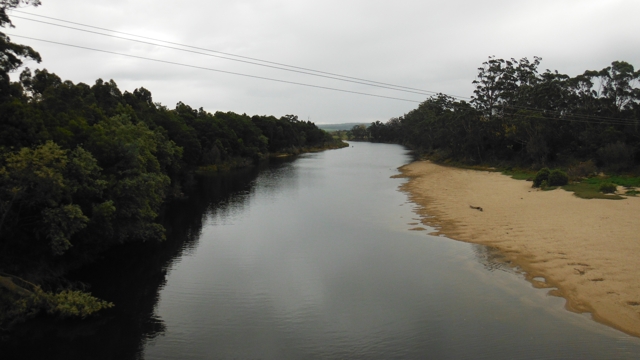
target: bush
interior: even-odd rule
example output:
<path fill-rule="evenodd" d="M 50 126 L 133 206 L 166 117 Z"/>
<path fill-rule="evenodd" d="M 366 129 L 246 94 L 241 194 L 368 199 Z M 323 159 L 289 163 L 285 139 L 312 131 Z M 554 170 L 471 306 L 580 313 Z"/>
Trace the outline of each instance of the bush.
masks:
<path fill-rule="evenodd" d="M 549 180 L 548 179 L 550 172 L 551 171 L 547 168 L 542 168 L 542 169 L 538 171 L 533 180 L 533 184 L 532 187 L 540 187 L 543 181 Z"/>
<path fill-rule="evenodd" d="M 615 184 L 611 183 L 602 183 L 599 187 L 599 191 L 605 193 L 615 193 L 617 189 L 617 187 Z"/>
<path fill-rule="evenodd" d="M 568 171 L 568 175 L 572 180 L 576 180 L 582 178 L 590 176 L 597 172 L 597 168 L 595 164 L 592 160 L 587 160 L 589 161 L 581 162 L 575 166 L 570 167 Z"/>
<path fill-rule="evenodd" d="M 114 304 L 94 297 L 89 293 L 78 291 L 65 290 L 57 294 L 50 296 L 52 305 L 47 309 L 49 313 L 56 314 L 62 318 L 71 317 L 79 317 L 84 318 L 100 310 L 110 308 L 114 306 Z"/>
<path fill-rule="evenodd" d="M 562 171 L 558 169 L 555 169 L 549 173 L 548 178 L 548 182 L 550 186 L 560 186 L 567 185 L 568 183 L 568 178 L 567 174 Z"/>

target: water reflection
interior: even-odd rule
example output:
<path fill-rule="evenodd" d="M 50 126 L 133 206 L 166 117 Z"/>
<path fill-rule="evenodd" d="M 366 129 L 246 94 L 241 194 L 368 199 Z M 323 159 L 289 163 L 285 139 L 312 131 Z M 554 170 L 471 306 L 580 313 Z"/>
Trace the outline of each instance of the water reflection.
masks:
<path fill-rule="evenodd" d="M 535 289 L 514 272 L 495 250 L 408 230 L 407 223 L 415 221 L 414 209 L 408 205 L 406 195 L 396 190 L 404 179 L 392 179 L 398 166 L 411 160 L 401 146 L 359 143 L 348 149 L 301 156 L 298 160 L 259 170 L 253 169 L 229 176 L 215 177 L 201 183 L 188 200 L 172 204 L 163 216 L 168 232 L 168 241 L 160 244 L 131 244 L 106 254 L 103 261 L 75 275 L 80 280 L 92 279 L 94 294 L 118 304 L 114 310 L 92 321 L 25 327 L 6 353 L 22 351 L 20 358 L 111 359 L 305 359 L 508 358 L 579 359 L 638 358 L 640 342 L 563 309 L 563 299 L 546 296 L 546 291 Z"/>
<path fill-rule="evenodd" d="M 291 159 L 278 161 L 258 167 L 221 175 L 201 178 L 188 193 L 188 199 L 171 202 L 162 213 L 161 220 L 167 231 L 167 240 L 160 243 L 131 243 L 115 248 L 108 252 L 96 263 L 71 274 L 70 278 L 93 285 L 89 290 L 96 296 L 115 303 L 116 307 L 97 317 L 84 320 L 58 321 L 46 318 L 36 319 L 18 327 L 0 343 L 3 359 L 49 359 L 54 358 L 77 359 L 139 359 L 146 343 L 164 334 L 166 330 L 165 322 L 155 314 L 161 288 L 165 285 L 167 272 L 184 256 L 188 256 L 197 248 L 203 226 L 209 218 L 230 218 L 236 213 L 244 211 L 255 190 L 255 180 L 260 172 L 273 173 L 272 167 L 290 168 Z M 281 186 L 288 186 L 287 182 L 295 181 L 295 177 L 289 177 L 285 182 L 277 178 L 261 183 L 265 190 L 277 195 Z"/>

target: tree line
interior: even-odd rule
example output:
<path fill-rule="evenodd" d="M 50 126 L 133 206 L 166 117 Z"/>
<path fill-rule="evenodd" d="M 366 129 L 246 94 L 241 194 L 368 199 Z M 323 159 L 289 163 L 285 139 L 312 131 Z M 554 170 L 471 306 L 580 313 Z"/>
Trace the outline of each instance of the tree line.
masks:
<path fill-rule="evenodd" d="M 26 67 L 13 82 L 8 74 L 19 69 L 24 59 L 41 60 L 40 55 L 32 48 L 12 42 L 8 36 L 0 32 L 0 325 L 41 309 L 58 314 L 84 316 L 111 305 L 68 287 L 63 274 L 69 269 L 86 263 L 113 245 L 129 241 L 162 240 L 165 230 L 156 220 L 162 204 L 169 199 L 182 196 L 182 190 L 193 181 L 194 171 L 208 171 L 249 165 L 277 153 L 294 154 L 314 148 L 342 147 L 342 143 L 308 121 L 300 121 L 294 114 L 281 117 L 239 114 L 232 112 L 208 112 L 180 102 L 172 109 L 153 101 L 151 92 L 143 87 L 123 93 L 114 81 L 96 80 L 93 85 L 66 81 L 45 69 L 32 71 Z M 0 27 L 13 26 L 6 12 L 20 5 L 40 5 L 39 0 L 0 0 Z"/>
<path fill-rule="evenodd" d="M 473 82 L 475 89 L 470 101 L 465 101 L 443 94 L 430 97 L 413 110 L 401 116 L 392 118 L 385 123 L 377 121 L 366 127 L 354 127 L 347 135 L 352 139 L 403 144 L 442 159 L 451 159 L 469 163 L 488 163 L 505 162 L 540 168 L 549 163 L 571 166 L 582 161 L 592 161 L 601 167 L 614 171 L 624 171 L 636 168 L 640 159 L 638 152 L 640 143 L 640 89 L 638 85 L 640 74 L 630 63 L 616 60 L 602 70 L 588 70 L 574 77 L 548 70 L 541 73 L 538 69 L 542 59 L 536 56 L 533 61 L 524 58 L 519 60 L 490 57 L 478 70 L 478 76 Z"/>

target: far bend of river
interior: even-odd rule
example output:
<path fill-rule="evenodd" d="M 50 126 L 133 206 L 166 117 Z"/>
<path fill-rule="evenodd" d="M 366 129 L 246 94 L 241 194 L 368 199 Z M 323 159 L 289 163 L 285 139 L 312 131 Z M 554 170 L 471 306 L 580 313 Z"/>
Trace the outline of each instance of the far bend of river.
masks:
<path fill-rule="evenodd" d="M 416 221 L 414 206 L 398 188 L 406 179 L 390 178 L 398 173 L 397 168 L 413 159 L 402 146 L 357 142 L 344 149 L 304 155 L 264 167 L 211 178 L 199 183 L 198 192 L 187 201 L 172 204 L 164 216 L 169 239 L 163 244 L 131 244 L 107 253 L 103 261 L 81 272 L 76 278 L 92 282 L 94 294 L 117 304 L 115 308 L 97 318 L 82 322 L 53 322 L 45 319 L 19 328 L 17 334 L 0 344 L 4 354 L 19 353 L 21 359 L 488 359 L 640 359 L 640 340 L 592 321 L 588 315 L 566 312 L 563 299 L 546 295 L 548 290 L 534 289 L 523 276 L 499 261 L 501 256 L 491 249 L 409 230 Z"/>

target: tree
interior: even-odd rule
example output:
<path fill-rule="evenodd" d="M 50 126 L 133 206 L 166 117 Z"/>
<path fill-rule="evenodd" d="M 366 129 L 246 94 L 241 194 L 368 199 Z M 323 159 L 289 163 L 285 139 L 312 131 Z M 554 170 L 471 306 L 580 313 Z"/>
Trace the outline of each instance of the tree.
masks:
<path fill-rule="evenodd" d="M 349 139 L 360 140 L 364 140 L 368 139 L 368 135 L 367 128 L 365 125 L 354 125 L 350 131 L 349 130 L 348 135 Z"/>
<path fill-rule="evenodd" d="M 70 152 L 61 148 L 55 143 L 49 141 L 33 149 L 25 147 L 16 152 L 7 154 L 3 160 L 5 165 L 0 168 L 0 235 L 4 251 L 10 253 L 16 249 L 26 249 L 34 255 L 47 250 L 56 255 L 64 254 L 72 245 L 71 237 L 86 227 L 89 220 L 80 206 L 85 199 L 101 193 L 104 183 L 98 179 L 99 169 L 94 158 L 80 147 Z"/>
<path fill-rule="evenodd" d="M 94 126 L 86 147 L 95 155 L 107 181 L 101 200 L 101 212 L 105 217 L 102 222 L 89 224 L 102 229 L 94 236 L 106 244 L 131 240 L 152 240 L 164 238 L 164 228 L 155 222 L 160 207 L 167 195 L 171 181 L 166 170 L 175 164 L 182 155 L 182 149 L 159 132 L 150 130 L 144 122 L 134 124 L 127 115 L 117 115 L 102 121 Z"/>
<path fill-rule="evenodd" d="M 11 39 L 4 33 L 0 31 L 0 100 L 5 98 L 10 95 L 10 82 L 9 73 L 17 69 L 23 64 L 22 59 L 29 58 L 39 62 L 42 60 L 39 54 L 29 46 L 21 45 L 11 42 Z M 40 0 L 0 0 L 0 27 L 4 27 L 8 26 L 12 28 L 15 27 L 8 16 L 7 11 L 15 8 L 22 4 L 26 5 L 39 6 Z"/>
<path fill-rule="evenodd" d="M 601 79 L 602 89 L 601 95 L 607 102 L 608 107 L 616 114 L 626 110 L 631 110 L 634 104 L 640 102 L 640 89 L 633 87 L 634 83 L 640 79 L 640 71 L 634 71 L 633 65 L 623 61 L 614 61 L 610 66 L 605 68 L 598 73 Z"/>

